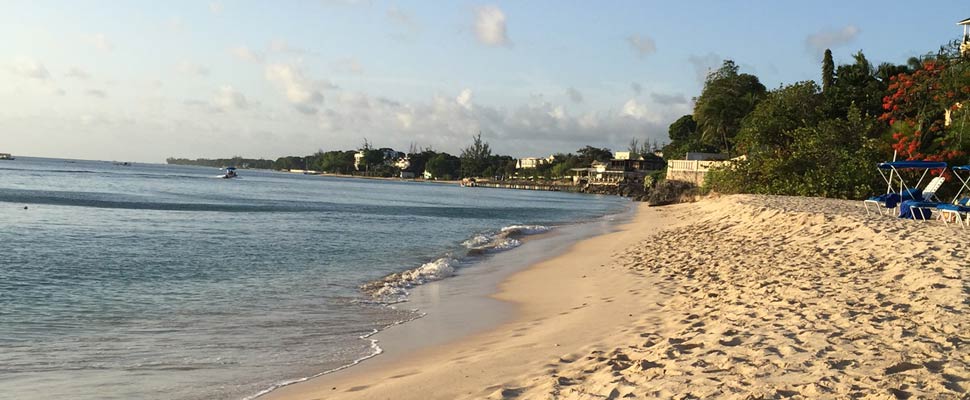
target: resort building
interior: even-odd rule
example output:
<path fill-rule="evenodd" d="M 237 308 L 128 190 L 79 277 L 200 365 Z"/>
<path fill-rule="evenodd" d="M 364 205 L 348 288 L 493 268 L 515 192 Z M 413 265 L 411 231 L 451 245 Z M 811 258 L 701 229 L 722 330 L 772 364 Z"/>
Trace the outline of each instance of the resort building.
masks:
<path fill-rule="evenodd" d="M 574 184 L 578 184 L 584 181 L 589 184 L 616 184 L 622 181 L 630 179 L 639 180 L 651 173 L 662 170 L 666 165 L 666 161 L 661 158 L 651 154 L 646 157 L 639 157 L 631 158 L 630 152 L 617 152 L 616 157 L 607 162 L 594 161 L 589 168 L 575 168 L 571 169 Z"/>
<path fill-rule="evenodd" d="M 0 153 L 0 160 L 12 160 L 14 159 L 11 154 L 7 153 Z"/>
<path fill-rule="evenodd" d="M 630 160 L 631 158 L 632 153 L 628 151 L 619 151 L 614 153 L 614 159 L 619 160 Z"/>
<path fill-rule="evenodd" d="M 960 50 L 962 55 L 967 56 L 970 52 L 970 17 L 959 22 L 957 25 L 963 27 L 963 34 L 962 41 L 960 46 Z"/>
<path fill-rule="evenodd" d="M 554 156 L 548 156 L 550 157 L 542 158 L 530 157 L 526 158 L 518 159 L 516 163 L 516 169 L 533 169 L 545 164 L 550 163 L 554 161 Z"/>

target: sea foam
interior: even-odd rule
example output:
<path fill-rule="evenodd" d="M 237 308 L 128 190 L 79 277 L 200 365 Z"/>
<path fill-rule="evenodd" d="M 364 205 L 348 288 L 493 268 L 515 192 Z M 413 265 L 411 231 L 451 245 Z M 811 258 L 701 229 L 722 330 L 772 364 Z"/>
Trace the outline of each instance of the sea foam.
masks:
<path fill-rule="evenodd" d="M 377 301 L 385 304 L 406 301 L 409 289 L 419 285 L 448 278 L 454 275 L 458 269 L 473 262 L 477 258 L 493 253 L 507 250 L 519 247 L 522 243 L 518 238 L 524 236 L 548 232 L 551 228 L 546 226 L 538 225 L 513 225 L 502 228 L 497 231 L 477 234 L 461 243 L 466 248 L 464 256 L 456 257 L 451 254 L 421 265 L 419 267 L 386 276 L 378 280 L 364 284 L 361 288 L 364 292 L 369 294 Z"/>

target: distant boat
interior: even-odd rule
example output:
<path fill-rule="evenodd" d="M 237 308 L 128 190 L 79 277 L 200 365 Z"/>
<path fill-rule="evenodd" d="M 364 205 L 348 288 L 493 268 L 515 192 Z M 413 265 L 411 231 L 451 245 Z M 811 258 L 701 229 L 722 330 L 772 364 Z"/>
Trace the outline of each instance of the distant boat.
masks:
<path fill-rule="evenodd" d="M 15 160 L 15 159 L 11 154 L 7 153 L 0 153 L 0 160 Z"/>
<path fill-rule="evenodd" d="M 132 164 L 128 162 L 114 162 L 113 165 L 120 166 L 131 166 Z"/>
<path fill-rule="evenodd" d="M 225 167 L 226 172 L 225 174 L 220 177 L 226 179 L 237 178 L 238 176 L 235 167 L 227 167 L 226 169 Z"/>

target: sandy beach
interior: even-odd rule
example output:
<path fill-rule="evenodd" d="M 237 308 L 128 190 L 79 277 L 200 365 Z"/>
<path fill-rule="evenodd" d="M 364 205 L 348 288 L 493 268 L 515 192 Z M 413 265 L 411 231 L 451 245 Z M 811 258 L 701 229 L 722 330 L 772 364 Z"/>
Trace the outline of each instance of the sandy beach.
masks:
<path fill-rule="evenodd" d="M 970 278 L 967 271 L 968 231 L 936 221 L 924 223 L 881 216 L 866 216 L 860 202 L 808 198 L 741 195 L 660 208 L 639 207 L 634 220 L 616 232 L 581 241 L 566 252 L 516 274 L 501 284 L 496 298 L 515 304 L 515 318 L 491 330 L 405 355 L 375 358 L 356 367 L 270 392 L 264 399 L 565 399 L 624 398 L 727 399 L 908 398 L 965 399 L 970 386 Z"/>

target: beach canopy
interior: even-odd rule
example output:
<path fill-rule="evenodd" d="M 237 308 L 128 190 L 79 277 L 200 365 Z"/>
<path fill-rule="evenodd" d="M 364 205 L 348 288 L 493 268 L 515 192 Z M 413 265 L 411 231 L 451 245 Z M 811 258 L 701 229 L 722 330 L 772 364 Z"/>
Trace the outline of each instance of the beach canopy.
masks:
<path fill-rule="evenodd" d="M 884 162 L 877 165 L 878 169 L 938 169 L 947 167 L 947 163 L 943 162 L 929 161 L 907 160 L 905 161 Z M 970 166 L 966 167 L 970 168 Z"/>
<path fill-rule="evenodd" d="M 964 165 L 962 166 L 956 166 L 952 167 L 953 170 L 964 171 L 970 171 L 970 165 Z"/>

